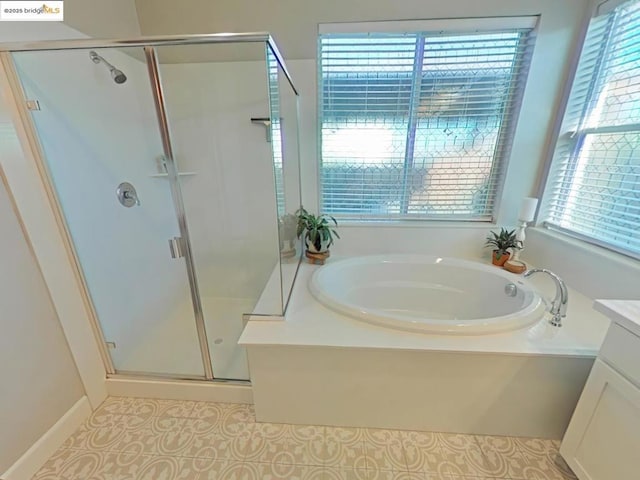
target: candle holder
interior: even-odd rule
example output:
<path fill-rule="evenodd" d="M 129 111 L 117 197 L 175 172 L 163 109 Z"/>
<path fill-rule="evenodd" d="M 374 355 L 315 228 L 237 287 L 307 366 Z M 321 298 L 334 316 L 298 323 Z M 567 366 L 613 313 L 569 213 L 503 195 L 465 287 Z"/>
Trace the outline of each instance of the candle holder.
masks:
<path fill-rule="evenodd" d="M 525 197 L 523 200 L 518 217 L 518 226 L 516 232 L 516 239 L 521 247 L 513 252 L 512 260 L 519 260 L 521 252 L 524 250 L 524 245 L 526 237 L 526 230 L 528 223 L 533 221 L 535 216 L 538 200 L 537 198 Z"/>
<path fill-rule="evenodd" d="M 513 252 L 512 260 L 519 260 L 521 251 L 524 250 L 524 242 L 526 238 L 526 227 L 528 226 L 528 222 L 521 219 L 518 219 L 519 226 L 517 227 L 515 237 L 517 242 L 519 243 L 520 247 Z"/>

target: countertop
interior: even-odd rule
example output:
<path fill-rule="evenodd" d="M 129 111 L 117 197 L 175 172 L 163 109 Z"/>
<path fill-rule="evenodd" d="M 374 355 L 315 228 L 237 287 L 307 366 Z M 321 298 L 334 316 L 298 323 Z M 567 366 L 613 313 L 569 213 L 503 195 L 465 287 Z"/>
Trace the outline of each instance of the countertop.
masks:
<path fill-rule="evenodd" d="M 605 314 L 613 321 L 640 337 L 640 300 L 623 300 L 599 299 L 594 302 L 594 309 Z"/>
<path fill-rule="evenodd" d="M 567 318 L 563 320 L 563 328 L 552 327 L 544 320 L 531 327 L 497 334 L 468 336 L 458 335 L 435 335 L 406 332 L 373 325 L 339 314 L 321 305 L 310 293 L 307 286 L 312 273 L 320 267 L 303 263 L 300 268 L 286 316 L 283 320 L 268 321 L 264 320 L 249 321 L 238 343 L 245 346 L 314 346 L 444 351 L 455 352 L 499 353 L 523 355 L 545 355 L 593 357 L 597 355 L 609 325 L 609 318 L 594 310 L 593 300 L 569 288 L 569 305 Z M 529 280 L 548 297 L 555 293 L 555 285 L 543 276 Z"/>

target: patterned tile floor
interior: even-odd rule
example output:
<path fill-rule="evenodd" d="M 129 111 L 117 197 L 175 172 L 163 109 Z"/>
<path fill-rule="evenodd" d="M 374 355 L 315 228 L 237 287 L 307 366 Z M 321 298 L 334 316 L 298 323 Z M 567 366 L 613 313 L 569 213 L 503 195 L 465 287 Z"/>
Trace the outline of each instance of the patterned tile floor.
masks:
<path fill-rule="evenodd" d="M 425 432 L 256 423 L 252 406 L 247 405 L 112 397 L 107 400 L 46 464 L 33 478 L 39 480 L 215 480 L 294 479 L 307 480 L 566 480 L 575 478 L 568 469 L 556 463 L 558 442 L 538 439 L 463 435 Z"/>

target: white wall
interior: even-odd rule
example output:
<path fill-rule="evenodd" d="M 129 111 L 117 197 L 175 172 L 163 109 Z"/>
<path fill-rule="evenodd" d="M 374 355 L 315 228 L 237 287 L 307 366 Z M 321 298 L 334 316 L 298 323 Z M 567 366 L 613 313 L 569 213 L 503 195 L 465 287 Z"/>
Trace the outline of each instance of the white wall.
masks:
<path fill-rule="evenodd" d="M 57 40 L 89 37 L 104 38 L 124 38 L 140 36 L 140 30 L 134 0 L 111 0 L 107 2 L 96 0 L 64 0 L 64 22 L 0 22 L 0 42 L 27 42 L 45 40 Z"/>
<path fill-rule="evenodd" d="M 140 29 L 134 0 L 110 0 L 106 1 L 96 0 L 64 0 L 64 23 L 94 38 L 127 38 L 140 36 Z"/>
<path fill-rule="evenodd" d="M 51 40 L 74 39 L 86 38 L 86 35 L 77 30 L 71 28 L 63 23 L 55 22 L 2 22 L 0 25 L 0 43 L 25 42 Z"/>
<path fill-rule="evenodd" d="M 84 389 L 48 291 L 17 214 L 4 177 L 0 170 L 0 222 L 2 234 L 0 238 L 0 300 L 0 377 L 3 383 L 0 399 L 0 474 L 12 465 L 43 434 L 84 395 Z M 53 23 L 44 28 L 33 23 L 3 22 L 0 26 L 0 42 L 80 36 L 79 32 L 72 31 L 62 24 Z M 21 148 L 12 126 L 6 99 L 0 96 L 0 156 L 5 160 L 21 156 Z"/>
<path fill-rule="evenodd" d="M 198 33 L 267 31 L 273 34 L 286 59 L 309 59 L 315 57 L 317 29 L 318 23 L 443 18 L 456 18 L 540 14 L 559 17 L 557 25 L 562 25 L 568 19 L 568 25 L 578 20 L 582 8 L 587 5 L 587 0 L 538 0 L 534 2 L 527 0 L 512 0 L 508 2 L 501 0 L 462 0 L 440 1 L 406 0 L 393 2 L 386 0 L 326 0 L 319 2 L 302 2 L 298 0 L 265 0 L 257 2 L 253 0 L 191 0 L 180 2 L 169 0 L 135 0 L 141 28 L 143 35 Z"/>
<path fill-rule="evenodd" d="M 40 271 L 22 230 L 4 181 L 0 181 L 0 266 L 0 376 L 2 383 L 0 398 L 0 474 L 8 468 L 78 400 L 84 395 L 82 384 Z M 10 137 L 6 130 L 0 130 L 0 155 L 5 155 L 17 139 Z M 6 122 L 6 113 L 0 100 L 0 124 Z"/>
<path fill-rule="evenodd" d="M 527 232 L 527 245 L 522 257 L 536 265 L 548 267 L 563 277 L 568 284 L 588 297 L 594 299 L 602 298 L 640 300 L 640 261 L 607 250 L 542 228 L 529 228 Z"/>

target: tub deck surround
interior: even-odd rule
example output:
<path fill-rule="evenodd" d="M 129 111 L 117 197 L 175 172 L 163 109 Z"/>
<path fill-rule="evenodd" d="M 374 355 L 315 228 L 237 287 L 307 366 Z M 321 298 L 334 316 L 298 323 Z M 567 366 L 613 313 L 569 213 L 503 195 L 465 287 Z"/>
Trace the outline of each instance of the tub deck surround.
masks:
<path fill-rule="evenodd" d="M 317 301 L 310 292 L 308 286 L 312 275 L 317 269 L 325 267 L 303 263 L 300 267 L 287 312 L 283 321 L 249 321 L 238 343 L 247 346 L 307 346 L 394 349 L 428 351 L 488 353 L 502 354 L 575 356 L 593 358 L 597 355 L 609 325 L 609 318 L 593 309 L 593 301 L 569 287 L 569 304 L 568 313 L 561 328 L 552 327 L 545 320 L 528 327 L 506 332 L 470 336 L 426 334 L 396 330 L 363 322 L 329 309 Z M 528 281 L 543 293 L 546 298 L 553 298 L 554 286 L 543 277 L 532 278 Z M 337 259 L 330 259 L 326 266 L 331 266 Z"/>
<path fill-rule="evenodd" d="M 248 351 L 256 413 L 259 421 L 298 424 L 321 424 L 334 426 L 415 429 L 455 433 L 522 436 L 561 439 L 609 325 L 609 320 L 591 307 L 593 301 L 571 290 L 568 315 L 562 328 L 553 327 L 545 321 L 513 331 L 483 335 L 450 335 L 407 332 L 371 324 L 343 315 L 320 304 L 309 291 L 308 284 L 314 271 L 331 265 L 333 259 L 325 266 L 301 265 L 285 320 L 249 321 L 239 341 Z M 553 294 L 555 286 L 542 277 L 530 280 L 548 299 Z"/>
<path fill-rule="evenodd" d="M 314 297 L 321 303 L 335 311 L 366 322 L 395 329 L 423 333 L 471 335 L 508 331 L 529 326 L 541 319 L 545 310 L 545 305 L 540 296 L 524 278 L 479 262 L 425 255 L 381 255 L 359 257 L 335 262 L 321 269 L 316 269 L 309 282 L 309 288 Z"/>

